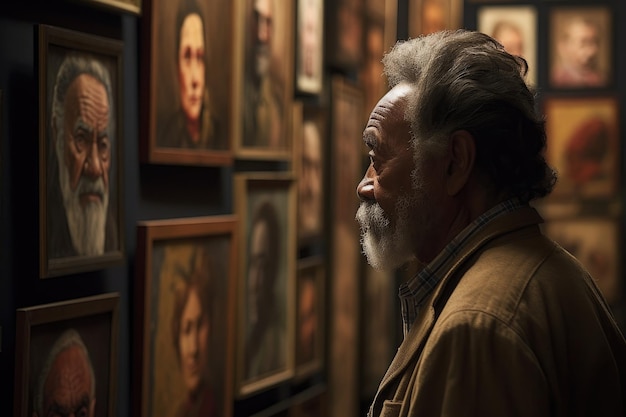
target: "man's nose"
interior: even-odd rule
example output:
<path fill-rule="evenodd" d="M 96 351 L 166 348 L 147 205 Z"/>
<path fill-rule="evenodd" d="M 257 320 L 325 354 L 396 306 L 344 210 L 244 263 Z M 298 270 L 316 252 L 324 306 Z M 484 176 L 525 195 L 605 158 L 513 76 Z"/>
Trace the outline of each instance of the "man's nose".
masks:
<path fill-rule="evenodd" d="M 373 168 L 370 166 L 365 173 L 364 177 L 360 182 L 357 187 L 357 194 L 359 198 L 363 201 L 371 201 L 375 200 L 374 193 L 374 182 L 372 172 Z"/>
<path fill-rule="evenodd" d="M 88 176 L 93 178 L 97 178 L 103 175 L 102 165 L 98 151 L 98 144 L 97 140 L 93 140 L 91 143 L 90 149 L 88 150 L 85 162 L 84 173 Z"/>

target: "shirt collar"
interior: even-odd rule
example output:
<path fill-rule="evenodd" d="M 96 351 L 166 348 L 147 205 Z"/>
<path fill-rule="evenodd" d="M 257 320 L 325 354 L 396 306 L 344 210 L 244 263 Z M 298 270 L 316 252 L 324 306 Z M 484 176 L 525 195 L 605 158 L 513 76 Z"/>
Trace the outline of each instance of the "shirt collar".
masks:
<path fill-rule="evenodd" d="M 424 301 L 452 266 L 458 254 L 467 244 L 468 240 L 482 229 L 489 223 L 500 216 L 518 209 L 525 205 L 517 197 L 500 203 L 481 215 L 465 228 L 427 265 L 408 281 L 400 286 L 399 293 L 403 324 L 403 332 L 405 337 L 418 314 L 420 308 Z"/>

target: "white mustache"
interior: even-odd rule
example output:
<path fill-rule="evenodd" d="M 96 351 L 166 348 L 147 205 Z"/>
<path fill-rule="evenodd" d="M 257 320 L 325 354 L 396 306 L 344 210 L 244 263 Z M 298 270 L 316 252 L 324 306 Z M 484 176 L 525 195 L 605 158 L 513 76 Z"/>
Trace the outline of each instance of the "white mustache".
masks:
<path fill-rule="evenodd" d="M 89 194 L 97 194 L 102 201 L 106 192 L 106 188 L 103 181 L 102 176 L 95 180 L 91 180 L 81 175 L 76 190 L 76 195 Z"/>

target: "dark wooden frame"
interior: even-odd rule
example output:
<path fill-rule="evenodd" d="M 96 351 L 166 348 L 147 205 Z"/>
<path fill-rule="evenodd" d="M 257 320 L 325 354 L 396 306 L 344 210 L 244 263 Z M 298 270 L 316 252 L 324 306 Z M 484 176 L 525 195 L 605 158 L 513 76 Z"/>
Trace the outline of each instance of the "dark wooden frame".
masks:
<path fill-rule="evenodd" d="M 39 367 L 33 366 L 31 355 L 36 354 L 33 339 L 41 343 L 46 352 L 54 340 L 51 336 L 59 337 L 63 330 L 76 327 L 81 328 L 83 340 L 89 351 L 93 367 L 97 378 L 101 359 L 108 359 L 108 384 L 96 384 L 96 397 L 100 393 L 108 394 L 106 398 L 97 398 L 96 407 L 99 403 L 106 404 L 106 417 L 116 416 L 117 374 L 118 369 L 117 362 L 119 307 L 119 293 L 109 293 L 100 295 L 18 309 L 16 313 L 15 385 L 14 417 L 30 417 L 32 413 L 32 379 L 43 364 L 44 360 L 38 359 Z M 107 318 L 103 326 L 111 325 L 106 335 L 99 335 L 100 339 L 108 340 L 108 344 L 104 344 L 98 339 L 90 339 L 85 336 L 91 326 L 92 331 L 94 322 L 85 323 L 84 320 L 97 319 L 104 314 Z M 95 350 L 108 346 L 108 352 Z M 97 336 L 93 331 L 89 335 L 93 337 Z"/>
<path fill-rule="evenodd" d="M 234 185 L 236 213 L 240 219 L 239 227 L 240 247 L 238 306 L 237 371 L 236 390 L 240 398 L 259 392 L 286 380 L 294 376 L 294 332 L 295 328 L 294 295 L 296 265 L 296 181 L 290 173 L 249 172 L 236 174 Z M 279 253 L 284 255 L 278 261 L 277 291 L 281 297 L 279 301 L 282 311 L 280 311 L 284 333 L 284 366 L 280 366 L 263 374 L 246 377 L 244 370 L 247 356 L 246 341 L 246 297 L 249 256 L 249 238 L 255 209 L 267 200 L 276 208 L 281 229 L 279 234 L 281 241 Z"/>
<path fill-rule="evenodd" d="M 138 223 L 137 230 L 138 244 L 137 257 L 139 261 L 136 275 L 135 356 L 137 381 L 134 385 L 137 389 L 134 405 L 134 415 L 144 417 L 160 414 L 150 413 L 153 384 L 152 378 L 155 372 L 155 337 L 167 338 L 167 331 L 172 338 L 170 322 L 164 324 L 157 321 L 156 312 L 161 312 L 160 316 L 165 317 L 164 311 L 169 311 L 171 319 L 172 302 L 165 310 L 158 298 L 166 287 L 171 289 L 174 281 L 173 276 L 165 279 L 163 269 L 155 270 L 155 264 L 160 263 L 160 268 L 173 268 L 173 261 L 190 266 L 189 253 L 198 248 L 210 249 L 212 272 L 219 271 L 215 275 L 223 279 L 211 284 L 215 294 L 213 315 L 215 319 L 211 321 L 211 348 L 219 345 L 221 350 L 217 353 L 214 349 L 210 365 L 218 370 L 217 376 L 213 382 L 219 415 L 228 416 L 232 415 L 234 366 L 235 308 L 237 260 L 237 237 L 235 233 L 237 226 L 237 217 L 230 215 L 216 216 L 143 221 Z M 165 252 L 169 247 L 179 251 L 166 262 Z M 170 359 L 175 354 L 171 342 L 167 341 L 171 355 L 164 355 Z M 166 382 L 172 388 L 172 379 Z M 167 286 L 167 279 L 171 285 Z"/>
<path fill-rule="evenodd" d="M 237 48 L 233 48 L 231 40 L 233 35 L 223 28 L 231 29 L 235 9 L 232 2 L 195 2 L 201 7 L 205 38 L 205 95 L 204 100 L 208 100 L 210 108 L 209 115 L 215 115 L 216 137 L 217 144 L 210 144 L 201 148 L 186 148 L 181 145 L 166 146 L 159 144 L 158 135 L 165 130 L 168 122 L 177 115 L 179 102 L 176 69 L 175 39 L 177 7 L 182 0 L 144 0 L 140 42 L 141 47 L 140 108 L 140 135 L 139 146 L 141 163 L 207 166 L 230 166 L 233 161 L 232 142 L 233 126 L 236 120 L 233 96 L 234 71 L 233 66 Z"/>
<path fill-rule="evenodd" d="M 291 119 L 294 87 L 294 68 L 293 55 L 295 38 L 294 34 L 295 0 L 274 0 L 274 16 L 272 24 L 275 30 L 272 42 L 270 64 L 270 85 L 276 92 L 278 108 L 282 108 L 282 117 L 280 117 L 280 144 L 244 144 L 246 118 L 254 108 L 250 104 L 252 100 L 248 97 L 246 86 L 251 76 L 246 73 L 246 69 L 254 68 L 254 63 L 250 63 L 251 36 L 254 0 L 234 0 L 235 10 L 235 33 L 233 45 L 237 45 L 235 49 L 235 86 L 233 94 L 234 100 L 233 121 L 234 154 L 237 159 L 256 160 L 290 161 L 293 155 L 293 144 Z"/>
<path fill-rule="evenodd" d="M 122 263 L 124 256 L 123 176 L 123 152 L 124 144 L 123 131 L 122 42 L 111 39 L 44 25 L 39 25 L 38 29 L 39 103 L 39 145 L 40 213 L 40 274 L 42 278 L 85 271 L 95 270 Z M 63 55 L 58 52 L 79 53 L 89 57 L 98 56 L 108 68 L 110 73 L 115 111 L 111 116 L 115 119 L 115 137 L 113 143 L 112 159 L 109 175 L 109 211 L 113 210 L 115 232 L 117 236 L 117 248 L 95 256 L 76 256 L 51 258 L 49 254 L 48 239 L 50 234 L 47 219 L 49 206 L 47 195 L 50 185 L 50 161 L 56 157 L 49 140 L 51 133 L 50 121 L 51 99 L 56 73 Z M 56 55 L 50 50 L 57 50 Z"/>

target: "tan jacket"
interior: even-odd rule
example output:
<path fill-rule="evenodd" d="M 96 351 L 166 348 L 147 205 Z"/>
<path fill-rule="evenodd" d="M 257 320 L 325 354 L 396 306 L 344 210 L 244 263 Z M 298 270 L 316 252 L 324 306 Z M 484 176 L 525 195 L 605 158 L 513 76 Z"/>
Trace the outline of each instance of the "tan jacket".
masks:
<path fill-rule="evenodd" d="M 581 265 L 560 247 L 542 235 L 538 225 L 542 220 L 534 209 L 527 207 L 498 218 L 473 237 L 457 258 L 457 262 L 434 290 L 402 344 L 382 381 L 370 411 L 369 416 L 411 416 L 424 417 L 447 416 L 533 416 L 621 416 L 625 414 L 626 382 L 626 343 L 596 286 Z"/>

